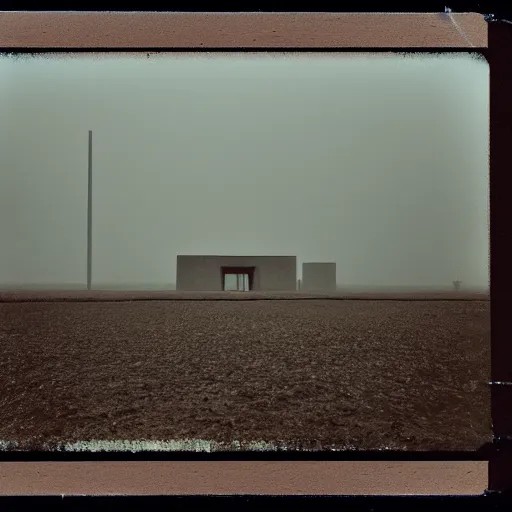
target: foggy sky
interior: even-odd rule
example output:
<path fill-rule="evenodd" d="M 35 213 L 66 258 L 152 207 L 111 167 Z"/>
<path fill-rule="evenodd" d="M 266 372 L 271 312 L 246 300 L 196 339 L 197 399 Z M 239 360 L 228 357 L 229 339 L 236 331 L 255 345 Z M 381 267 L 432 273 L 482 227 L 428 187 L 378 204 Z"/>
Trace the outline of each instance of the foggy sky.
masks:
<path fill-rule="evenodd" d="M 486 62 L 467 55 L 402 57 L 301 54 L 287 55 L 200 54 L 147 56 L 105 56 L 0 58 L 0 286 L 86 286 L 87 130 L 93 130 L 93 287 L 164 288 L 175 281 L 176 254 L 249 255 L 297 255 L 300 270 L 302 261 L 336 261 L 339 286 L 450 286 L 455 278 L 472 287 L 488 287 L 488 176 L 489 70 Z"/>

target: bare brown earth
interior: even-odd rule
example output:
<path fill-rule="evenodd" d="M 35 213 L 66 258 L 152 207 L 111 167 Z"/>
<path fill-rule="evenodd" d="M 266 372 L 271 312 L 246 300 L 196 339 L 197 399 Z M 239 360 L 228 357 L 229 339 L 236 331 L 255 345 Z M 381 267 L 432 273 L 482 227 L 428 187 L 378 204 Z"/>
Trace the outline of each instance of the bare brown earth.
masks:
<path fill-rule="evenodd" d="M 282 294 L 273 300 L 235 300 L 248 294 L 223 294 L 232 300 L 198 300 L 198 294 L 169 294 L 176 300 L 142 300 L 144 293 L 134 292 L 139 300 L 115 302 L 127 294 L 83 292 L 82 302 L 77 302 L 77 292 L 61 292 L 60 302 L 47 302 L 38 294 L 3 292 L 0 301 L 0 447 L 9 448 L 5 441 L 16 441 L 18 449 L 54 449 L 59 443 L 95 440 L 209 440 L 220 443 L 240 442 L 241 450 L 254 440 L 297 449 L 345 449 L 472 450 L 491 440 L 490 401 L 487 384 L 490 372 L 490 309 L 488 300 L 332 300 L 322 299 L 284 300 Z M 46 299 L 56 298 L 53 291 Z"/>

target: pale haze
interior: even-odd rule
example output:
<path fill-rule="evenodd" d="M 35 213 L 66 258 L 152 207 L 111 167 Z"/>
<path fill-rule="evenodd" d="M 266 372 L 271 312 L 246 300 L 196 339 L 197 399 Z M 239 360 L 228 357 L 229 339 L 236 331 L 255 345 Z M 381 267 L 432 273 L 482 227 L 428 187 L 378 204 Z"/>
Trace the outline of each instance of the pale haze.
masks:
<path fill-rule="evenodd" d="M 0 288 L 85 288 L 87 275 L 87 203 L 88 131 L 93 130 L 93 288 L 166 289 L 176 282 L 177 254 L 240 255 L 296 255 L 300 279 L 302 261 L 336 261 L 339 287 L 449 287 L 459 278 L 467 288 L 489 288 L 489 228 L 488 205 L 489 171 L 489 66 L 475 55 L 358 56 L 343 54 L 239 54 L 200 54 L 76 56 L 0 57 Z"/>

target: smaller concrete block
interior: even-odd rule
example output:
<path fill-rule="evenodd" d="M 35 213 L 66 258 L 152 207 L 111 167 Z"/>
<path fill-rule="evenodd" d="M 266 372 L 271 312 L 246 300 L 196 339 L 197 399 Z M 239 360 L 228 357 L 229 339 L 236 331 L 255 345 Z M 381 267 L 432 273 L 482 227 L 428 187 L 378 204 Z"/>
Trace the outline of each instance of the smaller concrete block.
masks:
<path fill-rule="evenodd" d="M 336 263 L 332 262 L 311 262 L 302 264 L 302 274 L 301 291 L 316 292 L 336 292 Z"/>

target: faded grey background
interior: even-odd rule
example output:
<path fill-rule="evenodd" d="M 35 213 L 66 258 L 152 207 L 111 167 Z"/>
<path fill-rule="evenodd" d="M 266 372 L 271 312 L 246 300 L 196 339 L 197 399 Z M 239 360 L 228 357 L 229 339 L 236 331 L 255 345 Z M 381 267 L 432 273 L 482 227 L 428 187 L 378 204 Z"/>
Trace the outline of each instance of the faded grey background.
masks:
<path fill-rule="evenodd" d="M 87 130 L 94 134 L 93 287 L 164 288 L 175 282 L 176 254 L 297 255 L 299 279 L 302 261 L 336 261 L 338 286 L 449 287 L 454 279 L 461 279 L 466 287 L 488 288 L 488 128 L 488 63 L 471 55 L 398 57 L 301 54 L 288 55 L 200 54 L 156 56 L 103 56 L 0 58 L 0 287 L 86 287 Z"/>

